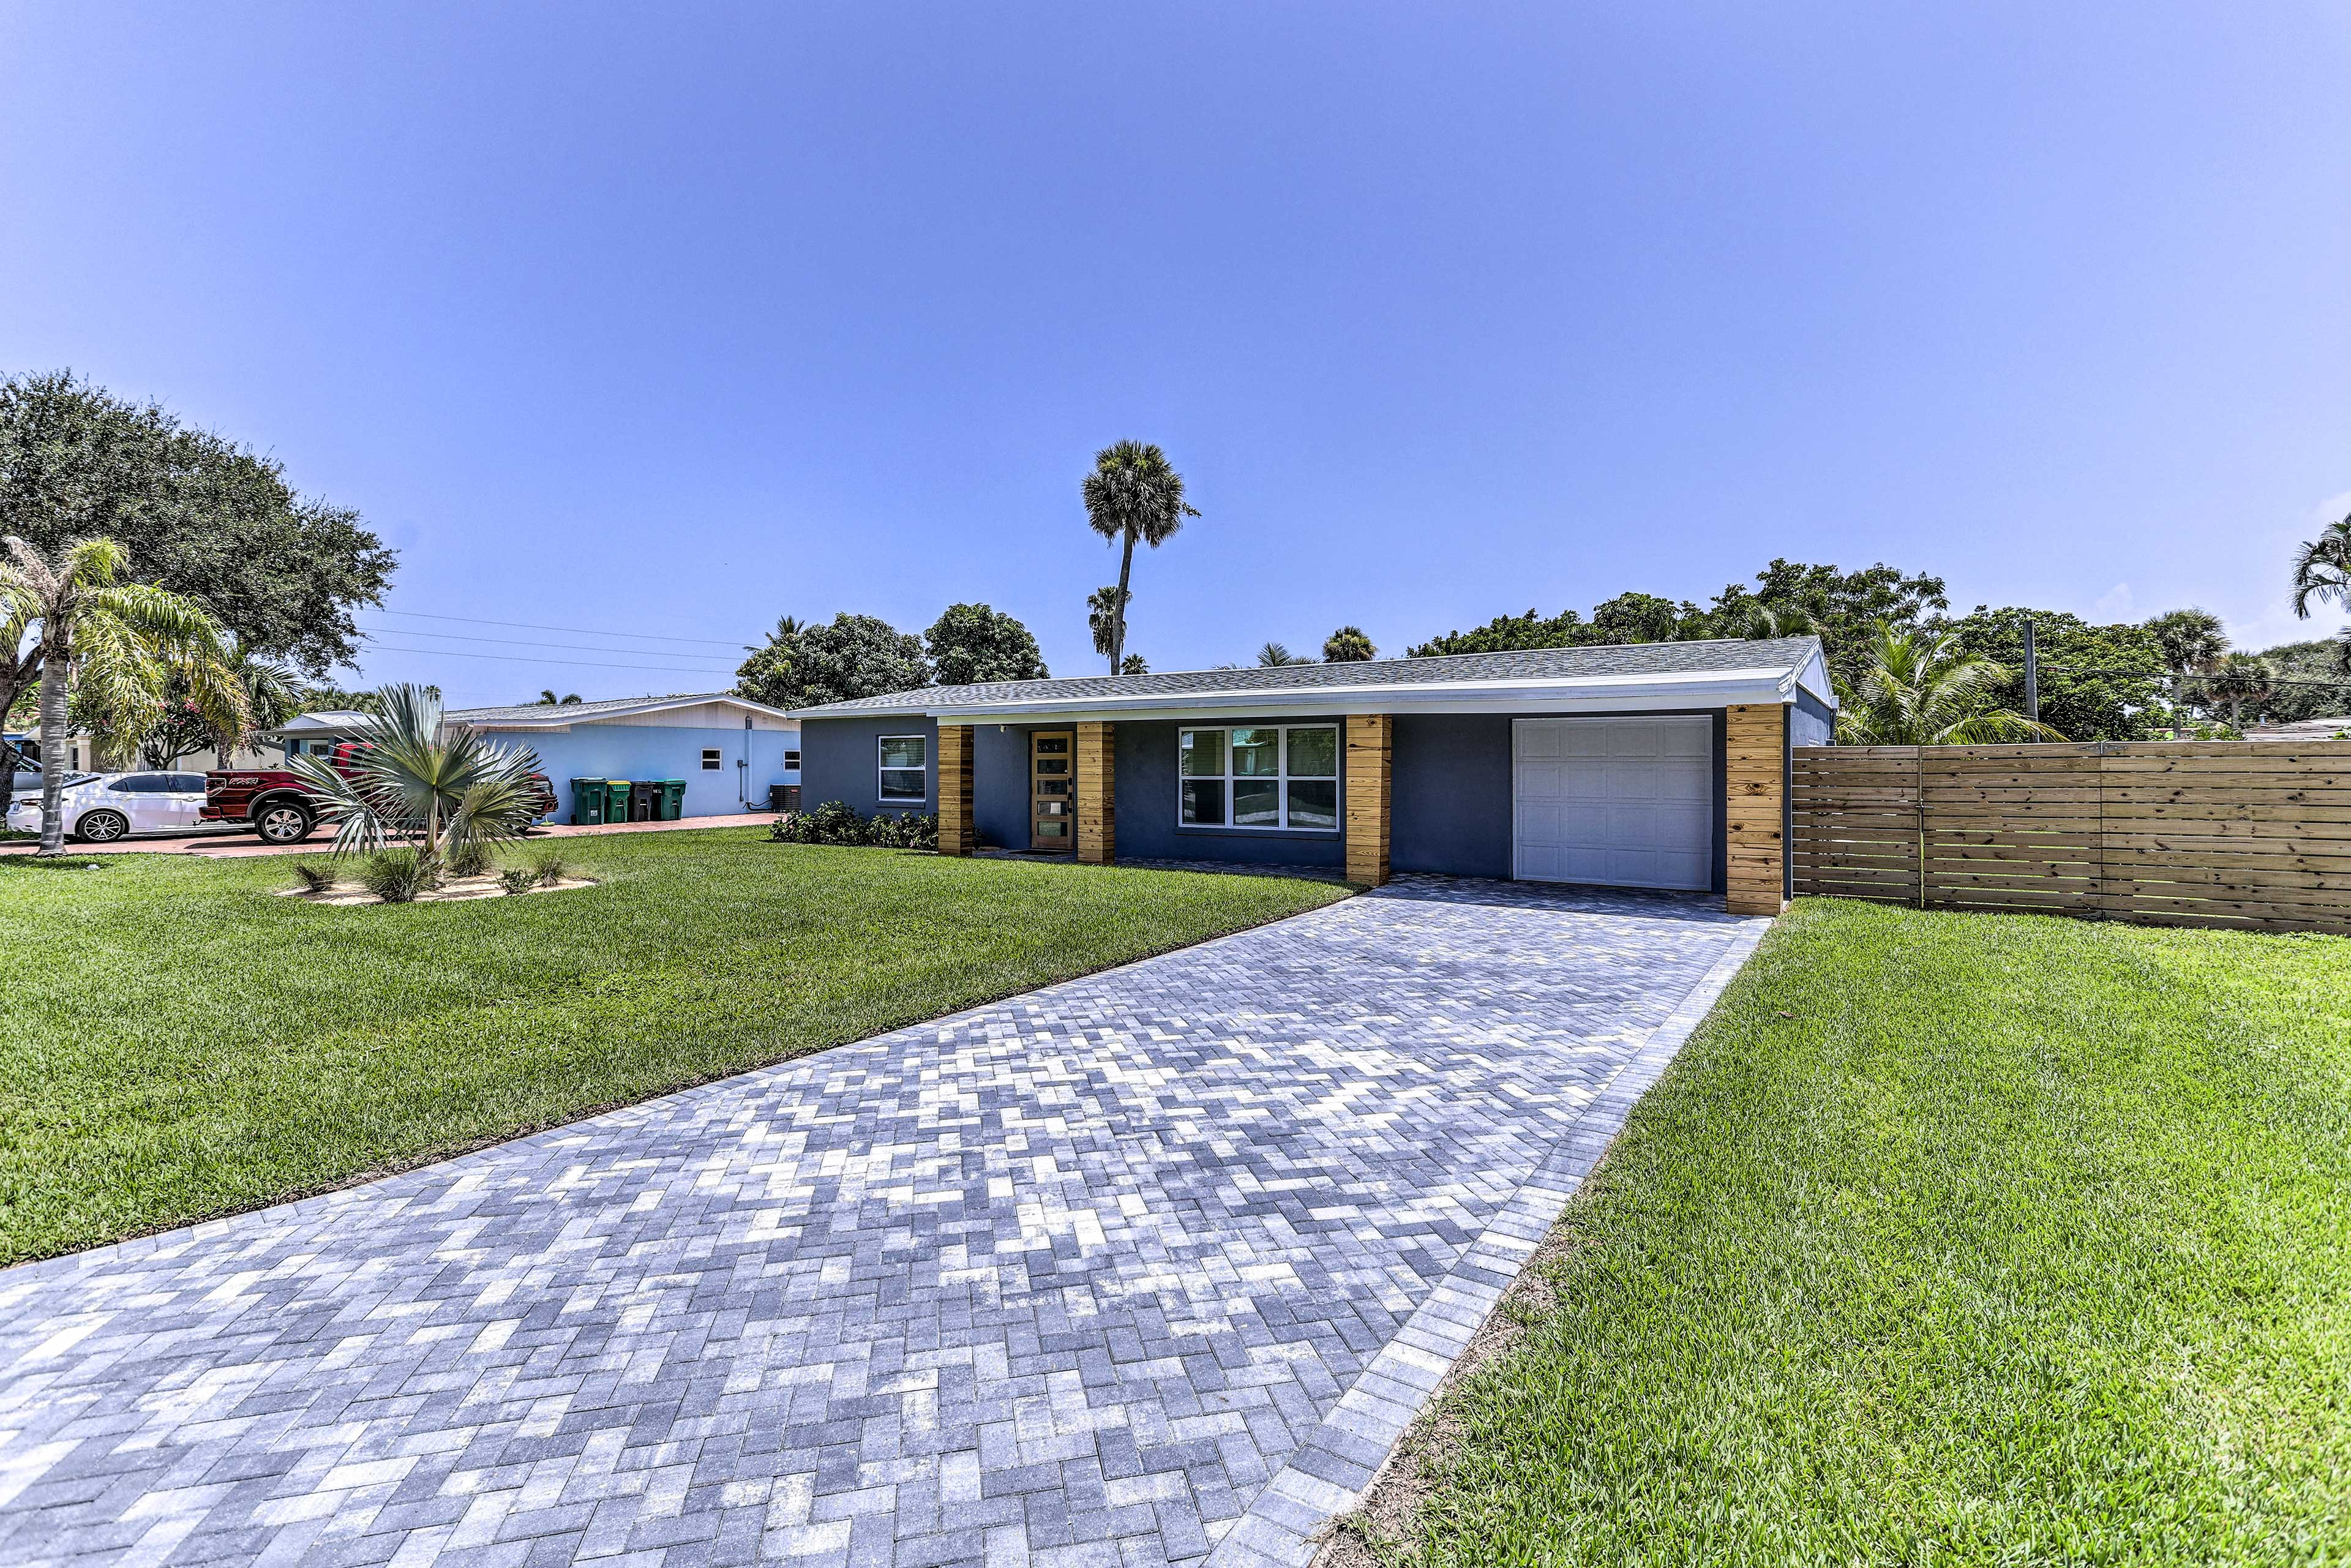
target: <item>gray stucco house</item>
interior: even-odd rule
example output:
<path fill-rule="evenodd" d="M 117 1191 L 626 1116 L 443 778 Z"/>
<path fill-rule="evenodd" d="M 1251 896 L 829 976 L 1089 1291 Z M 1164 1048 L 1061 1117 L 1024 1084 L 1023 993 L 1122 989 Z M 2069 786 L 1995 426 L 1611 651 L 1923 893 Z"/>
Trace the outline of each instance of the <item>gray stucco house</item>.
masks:
<path fill-rule="evenodd" d="M 930 687 L 799 709 L 804 801 L 841 800 L 862 811 L 937 812 L 943 853 L 991 846 L 1107 862 L 1116 858 L 1317 865 L 1376 886 L 1395 871 L 1714 892 L 1739 912 L 1777 912 L 1789 894 L 1789 748 L 1829 742 L 1834 701 L 1817 638 L 1601 646 L 1426 658 Z"/>

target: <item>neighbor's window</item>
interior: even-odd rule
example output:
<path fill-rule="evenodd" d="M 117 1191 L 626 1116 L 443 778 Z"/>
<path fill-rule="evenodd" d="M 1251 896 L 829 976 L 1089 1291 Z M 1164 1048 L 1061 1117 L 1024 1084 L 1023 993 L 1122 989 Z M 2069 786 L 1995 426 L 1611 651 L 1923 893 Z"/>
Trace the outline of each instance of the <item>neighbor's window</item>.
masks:
<path fill-rule="evenodd" d="M 1179 733 L 1179 822 L 1190 826 L 1335 831 L 1338 827 L 1339 738 L 1336 726 L 1188 727 Z"/>
<path fill-rule="evenodd" d="M 784 754 L 784 768 L 789 771 L 798 771 L 801 766 L 801 752 L 798 749 L 787 749 Z"/>
<path fill-rule="evenodd" d="M 920 800 L 927 799 L 926 776 L 927 738 L 921 736 L 883 737 L 879 739 L 880 798 L 883 801 Z"/>
<path fill-rule="evenodd" d="M 722 747 L 705 747 L 701 750 L 701 768 L 705 770 L 719 770 L 722 766 Z"/>

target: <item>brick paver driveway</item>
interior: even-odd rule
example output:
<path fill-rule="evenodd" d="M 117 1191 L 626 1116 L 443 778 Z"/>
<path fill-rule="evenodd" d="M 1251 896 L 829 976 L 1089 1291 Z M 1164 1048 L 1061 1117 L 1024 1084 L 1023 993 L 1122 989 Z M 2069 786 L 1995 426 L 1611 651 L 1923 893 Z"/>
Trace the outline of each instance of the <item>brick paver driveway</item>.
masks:
<path fill-rule="evenodd" d="M 0 1561 L 525 1563 L 991 1564 L 1301 1562 L 1309 1531 L 1355 1497 L 1393 1437 L 1761 927 L 1684 901 L 1408 879 L 1382 894 L 321 1198 L 0 1275 Z"/>

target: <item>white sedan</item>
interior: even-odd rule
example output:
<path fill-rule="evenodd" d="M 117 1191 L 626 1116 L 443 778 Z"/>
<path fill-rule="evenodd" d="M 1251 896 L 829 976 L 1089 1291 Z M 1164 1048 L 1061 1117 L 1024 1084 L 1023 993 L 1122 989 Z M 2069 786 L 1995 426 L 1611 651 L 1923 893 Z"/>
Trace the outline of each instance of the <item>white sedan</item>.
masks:
<path fill-rule="evenodd" d="M 177 772 L 138 772 L 116 775 L 70 774 L 65 778 L 60 808 L 68 837 L 92 843 L 110 842 L 135 833 L 168 832 L 230 826 L 202 821 L 197 815 L 205 799 L 204 774 Z M 17 791 L 7 812 L 6 826 L 20 832 L 39 832 L 43 815 L 39 791 Z"/>

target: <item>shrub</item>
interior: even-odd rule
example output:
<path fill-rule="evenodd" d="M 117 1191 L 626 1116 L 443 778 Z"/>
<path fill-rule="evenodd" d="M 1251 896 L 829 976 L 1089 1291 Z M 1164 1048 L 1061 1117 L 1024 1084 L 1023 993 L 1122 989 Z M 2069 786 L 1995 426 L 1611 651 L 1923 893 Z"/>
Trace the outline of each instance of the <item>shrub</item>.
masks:
<path fill-rule="evenodd" d="M 405 847 L 381 850 L 366 857 L 361 863 L 360 879 L 363 886 L 383 903 L 405 903 L 413 901 L 419 894 L 433 886 L 432 868 L 416 849 Z"/>
<path fill-rule="evenodd" d="M 868 820 L 842 802 L 831 800 L 810 811 L 785 812 L 771 824 L 768 838 L 774 842 L 935 850 L 937 831 L 935 817 L 911 813 L 900 817 L 880 812 Z"/>
<path fill-rule="evenodd" d="M 337 879 L 334 867 L 308 862 L 298 862 L 291 868 L 299 880 L 305 891 L 315 894 L 326 892 L 333 886 Z"/>
<path fill-rule="evenodd" d="M 532 872 L 542 884 L 552 886 L 562 881 L 569 869 L 566 861 L 559 854 L 549 853 L 538 858 L 533 863 Z"/>
<path fill-rule="evenodd" d="M 521 894 L 528 892 L 542 882 L 541 874 L 536 868 L 525 866 L 509 866 L 501 872 L 498 882 L 507 894 Z"/>
<path fill-rule="evenodd" d="M 461 878 L 477 877 L 487 873 L 492 868 L 493 857 L 490 846 L 486 842 L 475 841 L 456 845 L 448 851 L 444 863 L 449 875 Z"/>

